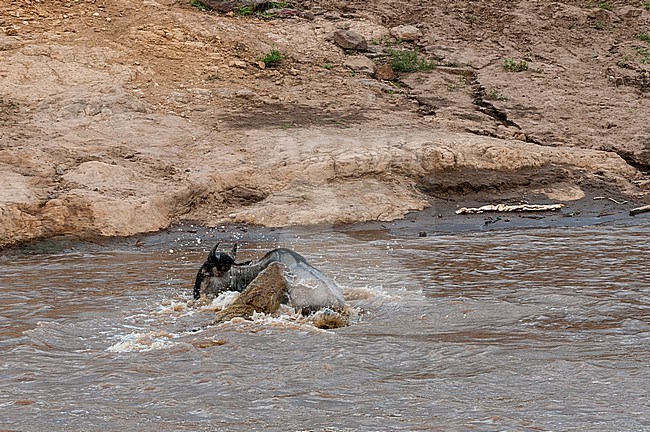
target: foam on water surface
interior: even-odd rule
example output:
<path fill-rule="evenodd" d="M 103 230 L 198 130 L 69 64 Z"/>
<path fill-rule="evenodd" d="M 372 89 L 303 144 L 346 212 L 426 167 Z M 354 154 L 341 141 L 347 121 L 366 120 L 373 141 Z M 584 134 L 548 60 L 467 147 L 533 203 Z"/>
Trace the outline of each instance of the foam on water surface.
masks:
<path fill-rule="evenodd" d="M 139 333 L 135 332 L 120 336 L 120 341 L 110 346 L 106 351 L 118 353 L 131 352 L 141 352 L 165 349 L 178 345 L 178 343 L 173 341 L 177 335 L 172 334 L 160 331 L 155 332 L 151 332 Z"/>

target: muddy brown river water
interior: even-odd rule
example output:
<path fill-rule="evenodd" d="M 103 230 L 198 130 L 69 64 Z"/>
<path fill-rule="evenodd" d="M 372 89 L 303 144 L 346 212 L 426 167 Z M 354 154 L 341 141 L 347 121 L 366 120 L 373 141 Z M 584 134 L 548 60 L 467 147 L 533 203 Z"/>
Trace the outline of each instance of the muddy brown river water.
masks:
<path fill-rule="evenodd" d="M 262 250 L 277 246 L 293 247 L 340 283 L 359 316 L 350 327 L 324 331 L 285 315 L 277 318 L 259 317 L 253 322 L 235 322 L 204 328 L 213 313 L 209 307 L 188 306 L 195 271 L 216 239 L 232 240 L 233 234 L 187 229 L 142 239 L 136 247 L 125 241 L 107 245 L 77 245 L 54 253 L 4 256 L 0 261 L 0 429 L 23 431 L 465 431 L 650 431 L 650 221 L 644 219 L 631 224 L 615 223 L 599 226 L 450 233 L 422 237 L 397 235 L 382 231 L 284 231 L 240 233 L 240 259 L 261 256 Z"/>

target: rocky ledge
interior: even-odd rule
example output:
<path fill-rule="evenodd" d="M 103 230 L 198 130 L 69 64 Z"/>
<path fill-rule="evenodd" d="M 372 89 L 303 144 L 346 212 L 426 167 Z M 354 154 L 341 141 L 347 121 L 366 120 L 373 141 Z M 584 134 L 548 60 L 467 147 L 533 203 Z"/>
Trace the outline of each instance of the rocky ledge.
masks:
<path fill-rule="evenodd" d="M 0 170 L 0 247 L 64 234 L 78 237 L 125 236 L 163 229 L 178 222 L 193 221 L 210 226 L 230 222 L 271 226 L 393 220 L 437 202 L 520 200 L 565 201 L 583 198 L 586 188 L 599 188 L 647 204 L 650 133 L 647 120 L 647 28 L 650 12 L 642 8 L 583 8 L 562 3 L 495 2 L 485 9 L 470 2 L 346 2 L 345 6 L 321 2 L 295 2 L 298 12 L 282 14 L 205 11 L 187 2 L 166 0 L 138 3 L 119 0 L 105 6 L 90 1 L 70 3 L 10 2 L 0 6 Z"/>

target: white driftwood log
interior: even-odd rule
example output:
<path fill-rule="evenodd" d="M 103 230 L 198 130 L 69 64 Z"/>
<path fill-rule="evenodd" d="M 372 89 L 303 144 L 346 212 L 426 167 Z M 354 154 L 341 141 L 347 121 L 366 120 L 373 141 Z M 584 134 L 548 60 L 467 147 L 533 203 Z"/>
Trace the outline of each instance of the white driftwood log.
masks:
<path fill-rule="evenodd" d="M 622 205 L 626 204 L 630 201 L 624 200 L 626 201 L 619 201 L 615 199 L 610 197 L 599 196 L 592 199 L 597 200 L 604 200 L 606 199 L 611 201 L 615 203 L 615 204 Z"/>
<path fill-rule="evenodd" d="M 646 212 L 650 212 L 650 205 L 646 205 L 644 206 L 635 208 L 630 210 L 629 214 L 631 215 L 629 216 L 634 216 L 634 215 Z"/>
<path fill-rule="evenodd" d="M 551 204 L 545 205 L 537 204 L 510 205 L 502 204 L 494 204 L 490 205 L 487 205 L 476 208 L 461 208 L 456 211 L 456 214 L 471 214 L 487 212 L 508 212 L 531 211 L 554 211 L 562 208 L 565 204 Z"/>

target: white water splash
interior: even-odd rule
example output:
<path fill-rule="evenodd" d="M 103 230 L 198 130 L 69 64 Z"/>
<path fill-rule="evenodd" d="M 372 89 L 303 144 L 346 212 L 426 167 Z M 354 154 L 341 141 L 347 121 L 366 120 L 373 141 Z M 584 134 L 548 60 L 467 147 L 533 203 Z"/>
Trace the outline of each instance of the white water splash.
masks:
<path fill-rule="evenodd" d="M 360 320 L 360 309 L 346 307 L 344 311 L 340 313 L 333 311 L 329 308 L 325 308 L 311 315 L 305 316 L 291 307 L 286 305 L 281 305 L 280 309 L 272 314 L 259 313 L 255 312 L 249 321 L 242 318 L 233 319 L 228 323 L 238 324 L 249 323 L 259 326 L 281 327 L 287 329 L 322 332 L 328 332 L 328 327 L 322 327 L 326 323 L 340 323 L 332 327 L 341 327 L 349 325 Z"/>
<path fill-rule="evenodd" d="M 119 353 L 130 352 L 141 352 L 157 350 L 169 348 L 179 344 L 172 340 L 178 336 L 170 333 L 159 331 L 153 332 L 139 333 L 132 333 L 120 336 L 120 341 L 109 347 L 106 351 Z"/>
<path fill-rule="evenodd" d="M 223 310 L 234 302 L 242 293 L 235 291 L 227 291 L 223 292 L 211 302 L 210 307 L 213 310 Z"/>

